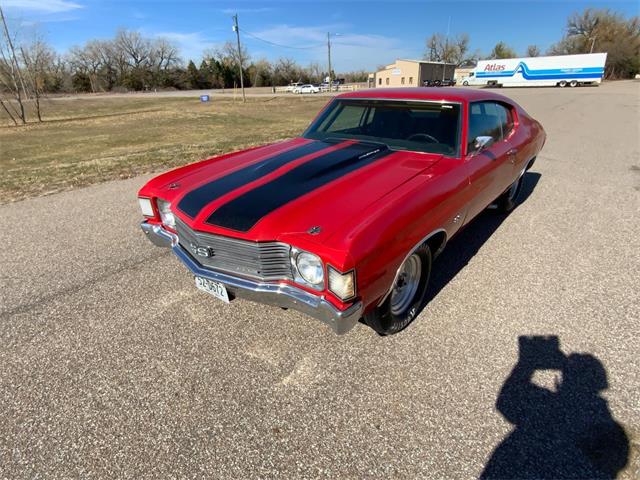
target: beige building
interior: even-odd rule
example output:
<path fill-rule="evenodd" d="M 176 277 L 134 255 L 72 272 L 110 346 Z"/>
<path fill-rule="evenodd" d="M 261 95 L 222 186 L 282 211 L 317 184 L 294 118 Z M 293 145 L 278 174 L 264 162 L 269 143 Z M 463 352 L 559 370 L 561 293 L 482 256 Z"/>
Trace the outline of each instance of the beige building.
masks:
<path fill-rule="evenodd" d="M 374 80 L 375 87 L 380 88 L 386 88 L 409 87 L 422 86 L 424 81 L 446 78 L 450 78 L 453 74 L 454 65 L 440 62 L 433 62 L 418 60 L 397 59 L 393 64 L 388 65 L 383 69 L 376 72 Z"/>

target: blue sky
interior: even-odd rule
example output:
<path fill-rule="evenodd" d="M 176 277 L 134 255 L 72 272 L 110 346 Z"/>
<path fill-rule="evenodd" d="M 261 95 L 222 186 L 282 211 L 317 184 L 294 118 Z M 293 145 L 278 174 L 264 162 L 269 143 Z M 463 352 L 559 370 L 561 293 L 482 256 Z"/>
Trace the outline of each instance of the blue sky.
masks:
<path fill-rule="evenodd" d="M 298 0 L 294 2 L 139 0 L 0 0 L 2 6 L 14 27 L 19 29 L 22 36 L 28 37 L 36 31 L 61 52 L 95 38 L 111 38 L 119 27 L 138 30 L 148 37 L 164 36 L 179 46 L 183 58 L 200 59 L 203 50 L 213 48 L 235 38 L 231 28 L 231 14 L 238 12 L 243 41 L 253 59 L 263 57 L 272 60 L 282 56 L 292 58 L 304 65 L 314 61 L 326 64 L 326 31 L 340 34 L 333 39 L 332 58 L 336 70 L 374 69 L 377 65 L 390 63 L 397 58 L 420 58 L 424 52 L 425 38 L 434 32 L 446 32 L 449 18 L 451 35 L 464 31 L 470 34 L 472 50 L 489 51 L 498 40 L 505 41 L 521 54 L 529 44 L 538 44 L 543 51 L 562 36 L 567 16 L 586 7 L 609 8 L 627 16 L 638 15 L 640 2 L 636 0 L 598 1 L 579 0 L 493 1 L 387 1 L 383 2 L 348 0 L 339 2 Z M 285 46 L 309 47 L 305 48 L 286 48 L 269 44 L 254 37 Z"/>

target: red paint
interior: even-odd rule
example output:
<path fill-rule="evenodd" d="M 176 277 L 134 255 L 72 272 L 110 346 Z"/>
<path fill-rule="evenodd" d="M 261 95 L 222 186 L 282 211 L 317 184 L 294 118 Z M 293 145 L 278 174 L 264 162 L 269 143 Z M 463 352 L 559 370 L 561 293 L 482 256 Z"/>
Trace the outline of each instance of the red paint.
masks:
<path fill-rule="evenodd" d="M 448 88 L 403 88 L 358 91 L 340 95 L 341 98 L 371 98 L 425 100 L 438 100 L 461 103 L 463 120 L 461 158 L 452 158 L 434 154 L 398 151 L 303 196 L 266 216 L 246 233 L 229 230 L 204 223 L 209 214 L 221 204 L 249 189 L 266 182 L 317 155 L 312 154 L 285 166 L 275 172 L 220 199 L 214 199 L 194 220 L 174 208 L 176 214 L 194 229 L 254 241 L 279 240 L 316 254 L 342 272 L 356 268 L 358 296 L 367 308 L 372 308 L 390 287 L 396 271 L 407 253 L 428 234 L 442 228 L 449 239 L 512 183 L 527 164 L 542 149 L 546 136 L 541 125 L 510 99 L 490 91 Z M 288 141 L 224 155 L 176 169 L 152 179 L 139 192 L 140 196 L 165 198 L 175 206 L 183 195 L 200 185 L 280 151 L 309 141 L 300 137 Z M 508 138 L 491 146 L 486 153 L 469 157 L 466 153 L 469 102 L 494 100 L 511 106 L 515 113 L 515 129 Z M 327 291 L 319 293 L 310 289 L 305 290 L 324 296 L 341 309 L 347 306 Z M 512 148 L 518 148 L 515 164 L 509 162 L 507 152 Z M 321 226 L 321 231 L 317 236 L 306 233 L 313 226 Z M 453 221 L 460 214 L 463 220 Z"/>

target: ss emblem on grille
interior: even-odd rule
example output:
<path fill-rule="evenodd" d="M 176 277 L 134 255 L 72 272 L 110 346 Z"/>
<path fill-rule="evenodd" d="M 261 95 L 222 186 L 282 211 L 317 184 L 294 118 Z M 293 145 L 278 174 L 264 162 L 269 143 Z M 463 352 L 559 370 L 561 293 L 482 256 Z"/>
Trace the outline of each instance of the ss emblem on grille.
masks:
<path fill-rule="evenodd" d="M 207 247 L 203 246 L 199 246 L 193 243 L 190 243 L 190 248 L 193 253 L 198 256 L 205 257 L 209 257 L 213 256 L 213 252 Z"/>

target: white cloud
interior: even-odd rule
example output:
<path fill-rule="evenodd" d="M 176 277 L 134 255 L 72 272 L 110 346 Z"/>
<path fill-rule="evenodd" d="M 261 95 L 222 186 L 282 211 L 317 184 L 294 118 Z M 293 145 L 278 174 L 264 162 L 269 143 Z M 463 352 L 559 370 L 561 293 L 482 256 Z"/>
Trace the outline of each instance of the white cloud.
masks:
<path fill-rule="evenodd" d="M 285 25 L 276 26 L 257 32 L 250 32 L 264 40 L 285 46 L 298 47 L 294 49 L 273 46 L 272 50 L 279 56 L 296 58 L 299 62 L 317 62 L 324 64 L 327 60 L 327 32 L 332 32 L 332 63 L 336 71 L 348 71 L 361 69 L 372 70 L 378 65 L 391 63 L 397 58 L 413 57 L 419 54 L 418 50 L 402 43 L 399 39 L 376 34 L 363 34 L 347 33 L 351 26 L 343 24 L 323 25 L 310 27 Z"/>
<path fill-rule="evenodd" d="M 16 9 L 48 13 L 57 13 L 85 8 L 80 4 L 65 0 L 3 0 L 3 6 Z"/>

